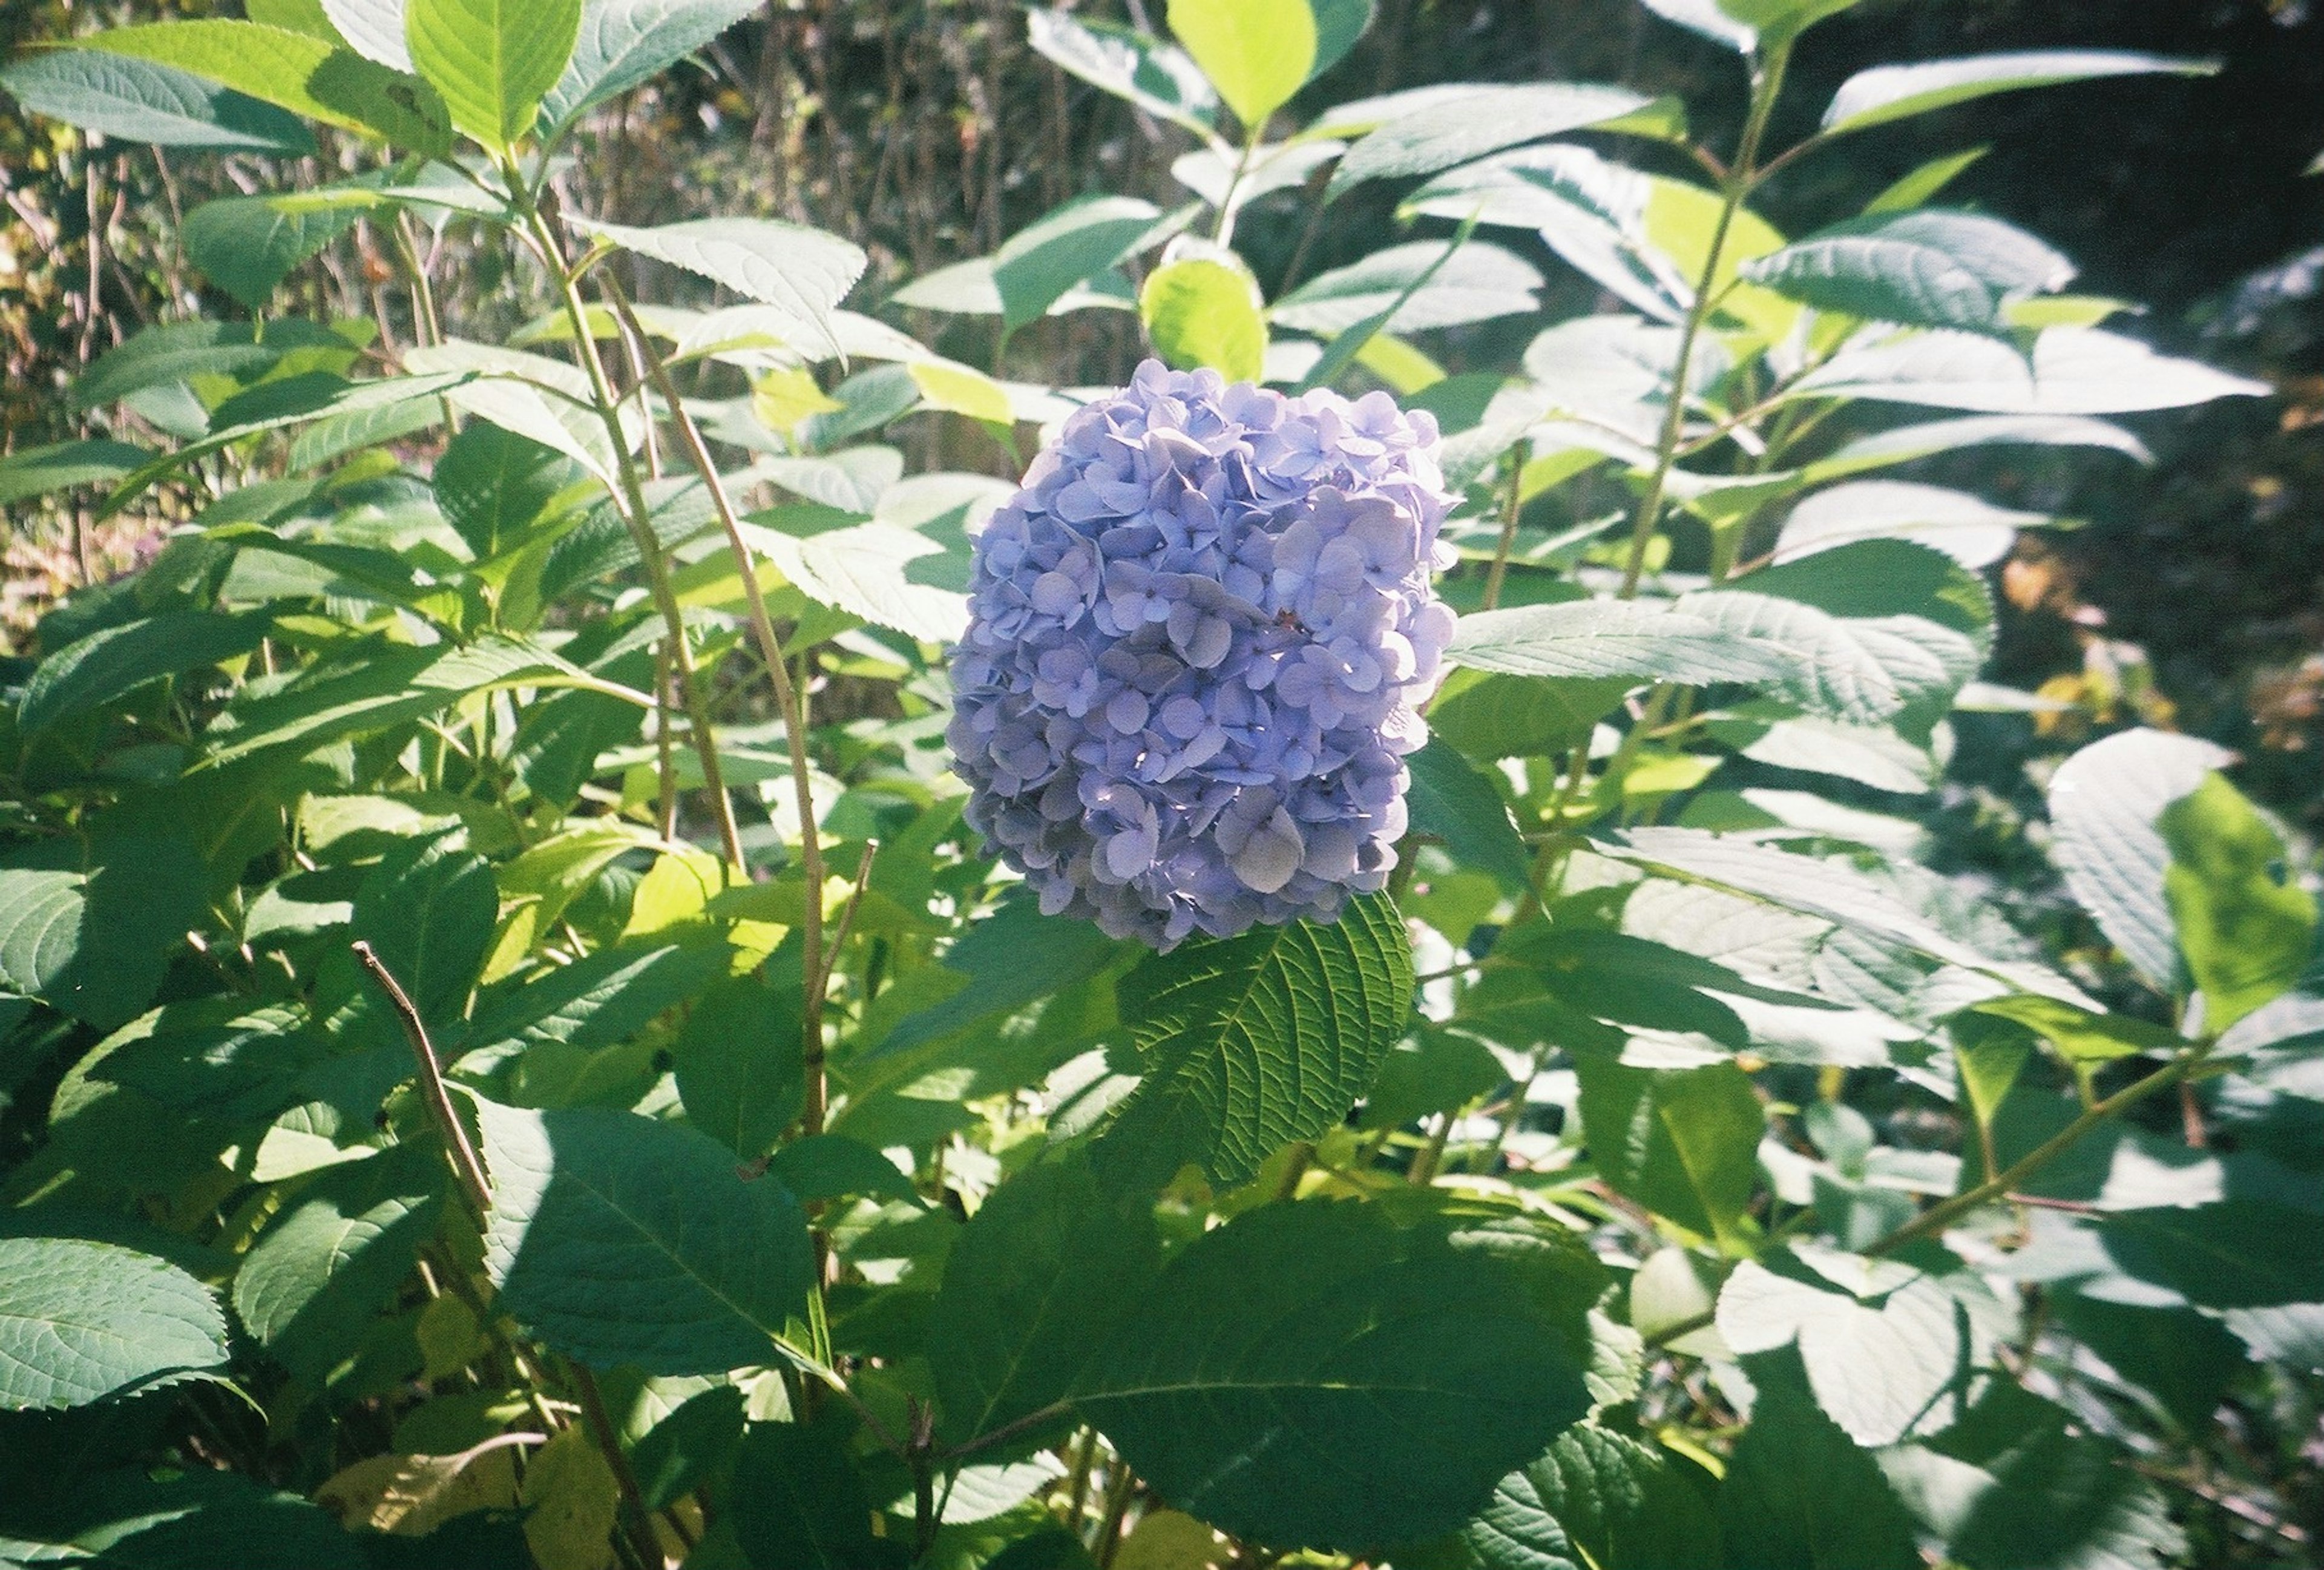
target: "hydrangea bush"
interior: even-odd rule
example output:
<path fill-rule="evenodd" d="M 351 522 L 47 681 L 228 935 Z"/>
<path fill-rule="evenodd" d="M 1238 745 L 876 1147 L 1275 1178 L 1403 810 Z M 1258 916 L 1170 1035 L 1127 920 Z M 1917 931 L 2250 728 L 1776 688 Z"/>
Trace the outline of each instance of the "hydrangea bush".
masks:
<path fill-rule="evenodd" d="M 1194 931 L 1231 937 L 1258 922 L 1336 919 L 1348 894 L 1384 889 L 1406 827 L 1405 758 L 1426 739 L 1417 706 L 1434 687 L 1453 617 L 1431 592 L 1431 574 L 1452 561 L 1437 537 L 1446 507 L 1430 414 L 1405 415 L 1385 392 L 1352 402 L 1325 389 L 1294 398 L 1205 369 L 1177 374 L 1149 359 L 1120 395 L 1097 400 L 1073 415 L 975 541 L 970 627 L 951 658 L 956 705 L 949 733 L 957 771 L 973 786 L 966 819 L 1039 893 L 1042 911 L 1093 919 L 1108 934 L 1170 948 Z"/>

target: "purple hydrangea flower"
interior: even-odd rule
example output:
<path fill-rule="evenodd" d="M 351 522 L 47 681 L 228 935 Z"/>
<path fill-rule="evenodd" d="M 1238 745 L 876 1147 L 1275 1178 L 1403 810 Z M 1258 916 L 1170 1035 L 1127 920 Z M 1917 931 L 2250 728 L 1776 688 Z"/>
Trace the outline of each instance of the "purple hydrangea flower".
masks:
<path fill-rule="evenodd" d="M 1349 895 L 1384 888 L 1406 821 L 1406 755 L 1426 739 L 1416 705 L 1433 688 L 1453 616 L 1431 593 L 1430 573 L 1451 560 L 1436 536 L 1446 509 L 1433 419 L 1376 392 L 1354 402 L 1320 390 L 1299 397 L 1147 362 L 1123 392 L 1078 410 L 975 540 L 969 630 L 951 657 L 956 708 L 948 733 L 957 771 L 973 788 L 966 819 L 1038 893 L 1045 911 L 1092 918 L 1107 932 L 1167 949 L 1195 930 L 1227 937 L 1259 923 L 1336 918 Z"/>

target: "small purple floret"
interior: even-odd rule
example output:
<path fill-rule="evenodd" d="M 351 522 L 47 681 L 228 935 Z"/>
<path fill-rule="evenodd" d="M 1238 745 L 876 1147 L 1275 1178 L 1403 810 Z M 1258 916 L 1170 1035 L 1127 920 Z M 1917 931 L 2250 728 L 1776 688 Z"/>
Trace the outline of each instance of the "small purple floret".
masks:
<path fill-rule="evenodd" d="M 965 817 L 1038 894 L 1043 908 L 1167 950 L 1194 931 L 1228 937 L 1259 923 L 1336 918 L 1349 895 L 1384 888 L 1406 824 L 1406 755 L 1426 739 L 1416 706 L 1434 687 L 1453 616 L 1431 593 L 1430 572 L 1450 562 L 1436 537 L 1446 510 L 1433 419 L 1375 392 L 1353 402 L 1323 390 L 1297 397 L 1147 362 L 1123 392 L 1078 410 L 975 540 L 969 629 L 951 658 L 956 707 L 948 733 L 957 771 L 973 789 Z"/>

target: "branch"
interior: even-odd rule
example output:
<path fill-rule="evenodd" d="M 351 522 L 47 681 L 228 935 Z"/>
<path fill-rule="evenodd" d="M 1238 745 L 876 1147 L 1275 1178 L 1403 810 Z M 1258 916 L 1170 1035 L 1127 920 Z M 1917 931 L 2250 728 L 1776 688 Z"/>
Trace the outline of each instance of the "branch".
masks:
<path fill-rule="evenodd" d="M 479 1224 L 484 1223 L 490 1206 L 489 1190 L 483 1164 L 449 1097 L 447 1087 L 421 1017 L 405 991 L 366 940 L 357 939 L 350 946 L 355 958 L 386 996 L 401 1026 L 418 1062 L 423 1095 L 445 1142 L 462 1191 Z"/>

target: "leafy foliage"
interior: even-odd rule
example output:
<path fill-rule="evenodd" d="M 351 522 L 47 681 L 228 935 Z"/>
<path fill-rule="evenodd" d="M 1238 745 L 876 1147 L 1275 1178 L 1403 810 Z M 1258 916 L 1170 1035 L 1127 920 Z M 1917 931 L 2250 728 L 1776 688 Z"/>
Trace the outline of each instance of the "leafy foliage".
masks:
<path fill-rule="evenodd" d="M 1687 159 L 1685 110 L 1617 84 L 1473 82 L 1333 102 L 1368 5 L 1171 4 L 1168 40 L 1078 11 L 1028 11 L 1028 46 L 1171 138 L 1182 192 L 1089 191 L 879 302 L 853 243 L 763 216 L 627 225 L 596 212 L 558 152 L 600 106 L 718 38 L 737 0 L 286 0 L 63 40 L 0 75 L 21 106 L 91 133 L 226 153 L 319 152 L 346 179 L 220 199 L 186 215 L 185 256 L 249 316 L 157 323 L 94 361 L 71 390 L 99 433 L 0 463 L 0 493 L 177 520 L 148 565 L 60 605 L 10 684 L 0 895 L 0 1074 L 12 1099 L 0 1255 L 0 1555 L 128 1563 L 1047 1565 L 1270 1562 L 1432 1566 L 2163 1565 L 2183 1549 L 2160 1446 L 2208 1430 L 2222 1400 L 2311 1400 L 2324 1301 L 2314 853 L 2231 782 L 2227 752 L 2154 729 L 2096 741 L 2047 779 L 2053 862 L 2076 913 L 2036 937 L 1922 854 L 1967 711 L 2043 707 L 1978 682 L 1995 637 L 1987 572 L 2053 518 L 1954 489 L 1930 460 L 1993 447 L 2149 456 L 2123 416 L 2264 390 L 2117 331 L 2049 245 L 1985 214 L 1934 206 L 1945 168 L 1792 237 L 1760 211 L 1766 181 L 1840 139 L 1997 92 L 2204 63 L 2091 51 L 1884 67 L 1847 83 L 1806 140 L 1768 146 L 1794 42 L 1850 0 L 1649 0 L 1649 10 L 1748 60 L 1741 136 Z M 1090 391 L 973 368 L 1103 312 L 1172 364 L 1296 389 L 1384 387 L 1441 429 L 1455 664 L 1411 759 L 1394 882 L 1342 914 L 1155 952 L 1042 911 L 965 821 L 943 744 L 971 535 Z M 300 270 L 367 235 L 399 239 L 410 340 L 273 309 Z M 456 226 L 506 259 L 503 315 L 438 320 L 422 235 Z M 1371 202 L 1408 228 L 1300 282 L 1263 240 Z M 1542 323 L 1545 268 L 1572 268 L 1619 309 Z"/>

